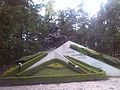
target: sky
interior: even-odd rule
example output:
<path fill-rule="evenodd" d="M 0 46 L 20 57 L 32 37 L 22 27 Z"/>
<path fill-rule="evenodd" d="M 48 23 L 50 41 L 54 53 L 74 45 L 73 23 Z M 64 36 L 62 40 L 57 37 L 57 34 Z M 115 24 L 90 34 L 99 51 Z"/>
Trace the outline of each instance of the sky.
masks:
<path fill-rule="evenodd" d="M 88 16 L 92 16 L 96 14 L 100 9 L 101 2 L 103 4 L 104 4 L 108 1 L 106 0 L 55 0 L 55 4 L 54 8 L 56 11 L 60 10 L 64 10 L 68 8 L 77 9 L 77 7 L 82 1 L 84 6 L 83 7 L 83 9 L 90 15 Z M 40 3 L 41 0 L 32 0 L 36 3 Z M 42 10 L 42 14 L 44 14 L 44 10 Z M 45 2 L 49 1 L 50 0 L 45 0 Z"/>

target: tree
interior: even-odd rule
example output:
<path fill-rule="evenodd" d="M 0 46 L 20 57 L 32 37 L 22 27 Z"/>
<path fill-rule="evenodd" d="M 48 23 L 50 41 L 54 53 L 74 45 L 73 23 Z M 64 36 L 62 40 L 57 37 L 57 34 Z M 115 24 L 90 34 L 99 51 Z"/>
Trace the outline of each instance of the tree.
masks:
<path fill-rule="evenodd" d="M 0 43 L 1 41 L 0 46 L 0 51 L 2 54 L 0 55 L 0 59 L 1 63 L 0 64 L 9 64 L 13 62 L 17 59 L 21 57 L 22 56 L 23 56 L 24 49 L 23 40 L 24 42 L 23 33 L 26 32 L 27 32 L 35 30 L 36 26 L 37 15 L 37 11 L 32 1 L 30 0 L 1 0 L 0 7 Z"/>
<path fill-rule="evenodd" d="M 99 40 L 98 44 L 96 48 L 97 50 L 105 53 L 110 54 L 115 56 L 116 52 L 120 51 L 119 50 L 118 47 L 120 44 L 118 41 L 120 39 L 118 39 L 120 24 L 120 19 L 119 21 L 120 17 L 119 19 L 120 15 L 120 8 L 119 4 L 120 5 L 119 1 L 115 0 L 111 0 L 111 2 L 107 3 L 105 7 L 104 8 L 101 4 L 101 9 L 98 14 L 96 21 L 95 23 L 94 21 L 95 26 L 94 28 L 94 32 L 97 38 L 99 38 Z"/>
<path fill-rule="evenodd" d="M 55 1 L 54 0 L 50 0 L 46 3 L 45 8 L 45 15 L 49 17 L 47 18 L 51 18 L 55 15 L 54 6 Z"/>
<path fill-rule="evenodd" d="M 74 25 L 76 24 L 76 11 L 73 9 L 69 9 L 67 10 L 63 10 L 58 12 L 58 22 L 63 34 L 64 34 L 68 37 L 72 36 L 74 33 L 75 29 Z"/>

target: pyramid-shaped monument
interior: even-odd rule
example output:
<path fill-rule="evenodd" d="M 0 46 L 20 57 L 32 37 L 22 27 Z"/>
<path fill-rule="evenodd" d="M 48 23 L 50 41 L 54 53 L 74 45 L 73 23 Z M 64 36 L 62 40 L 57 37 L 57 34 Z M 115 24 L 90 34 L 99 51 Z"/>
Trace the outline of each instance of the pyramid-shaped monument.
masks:
<path fill-rule="evenodd" d="M 116 58 L 111 57 L 111 56 L 100 53 L 75 43 L 71 41 L 68 41 L 56 49 L 47 54 L 43 52 L 35 54 L 31 56 L 21 58 L 21 60 L 26 60 L 25 64 L 24 62 L 21 68 L 20 69 L 18 65 L 13 67 L 9 70 L 4 73 L 3 77 L 13 77 L 17 76 L 20 80 L 20 78 L 22 79 L 26 77 L 27 77 L 27 80 L 31 80 L 39 83 L 43 83 L 58 82 L 68 82 L 73 81 L 90 80 L 94 80 L 103 79 L 107 76 L 120 76 L 120 61 Z M 18 70 L 19 68 L 20 70 L 20 71 Z M 32 78 L 34 79 L 31 79 Z"/>
<path fill-rule="evenodd" d="M 107 62 L 107 55 L 106 57 L 102 57 L 105 56 L 101 54 L 85 47 L 77 44 L 71 41 L 69 41 L 67 42 L 52 52 L 47 55 L 46 57 L 34 64 L 30 67 L 27 69 L 26 70 L 26 71 L 39 65 L 48 61 L 56 58 L 57 59 L 63 60 L 63 61 L 67 63 L 70 61 L 66 58 L 64 57 L 67 56 L 68 56 L 80 61 L 90 65 L 97 68 L 101 69 L 106 72 L 107 75 L 110 76 L 120 76 L 120 69 L 109 64 L 109 62 L 112 63 L 110 62 L 112 61 L 108 61 L 108 63 L 106 63 Z M 83 53 L 82 49 L 87 51 L 91 53 L 91 57 L 88 53 L 86 56 L 85 52 Z M 120 61 L 116 59 L 116 64 L 118 61 L 118 66 L 120 63 Z M 112 62 L 114 64 L 115 61 Z M 94 57 L 95 56 L 96 54 L 96 57 Z M 108 58 L 110 58 L 109 56 Z M 102 60 L 103 58 L 104 60 Z M 106 59 L 106 61 L 105 63 L 105 61 Z M 92 55 L 93 53 L 93 56 Z M 114 58 L 113 59 L 114 61 Z"/>

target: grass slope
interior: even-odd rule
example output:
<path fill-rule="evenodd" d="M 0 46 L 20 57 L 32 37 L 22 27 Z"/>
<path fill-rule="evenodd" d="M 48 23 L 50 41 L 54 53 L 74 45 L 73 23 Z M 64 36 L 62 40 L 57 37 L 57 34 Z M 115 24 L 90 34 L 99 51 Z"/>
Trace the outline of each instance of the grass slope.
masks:
<path fill-rule="evenodd" d="M 50 76 L 59 76 L 66 75 L 77 74 L 79 73 L 73 70 L 68 68 L 61 63 L 60 63 L 56 61 L 55 63 L 52 63 L 48 65 L 44 68 L 33 75 L 34 76 L 47 76 L 45 77 Z M 81 73 L 82 73 L 82 72 L 81 71 Z"/>

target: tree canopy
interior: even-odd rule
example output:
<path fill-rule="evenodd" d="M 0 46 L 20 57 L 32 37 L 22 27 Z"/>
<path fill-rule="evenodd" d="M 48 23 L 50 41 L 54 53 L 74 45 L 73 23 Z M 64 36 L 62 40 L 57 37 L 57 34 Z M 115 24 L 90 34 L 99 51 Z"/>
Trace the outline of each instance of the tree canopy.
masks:
<path fill-rule="evenodd" d="M 37 52 L 43 50 L 43 47 L 41 45 L 42 40 L 48 35 L 48 30 L 50 26 L 53 23 L 57 23 L 61 29 L 61 33 L 65 35 L 71 40 L 73 40 L 77 43 L 81 44 L 88 47 L 100 52 L 106 53 L 110 55 L 116 56 L 120 54 L 120 24 L 120 2 L 117 0 L 110 0 L 103 8 L 102 4 L 100 10 L 97 14 L 97 16 L 89 17 L 88 13 L 83 10 L 83 7 L 81 3 L 80 4 L 78 8 L 78 10 L 68 8 L 67 10 L 63 10 L 55 11 L 54 8 L 54 0 L 47 1 L 49 2 L 44 4 L 44 0 L 39 4 L 35 5 L 33 1 L 31 0 L 0 0 L 0 65 L 9 65 L 13 63 L 18 59 L 23 56 L 32 54 Z M 42 7 L 44 7 L 46 11 L 45 15 L 42 15 L 38 12 L 44 8 Z"/>

